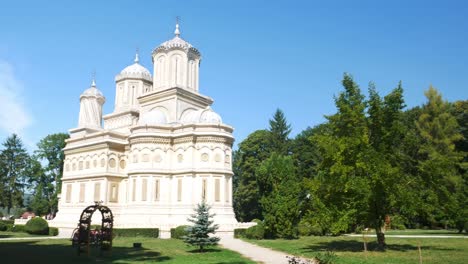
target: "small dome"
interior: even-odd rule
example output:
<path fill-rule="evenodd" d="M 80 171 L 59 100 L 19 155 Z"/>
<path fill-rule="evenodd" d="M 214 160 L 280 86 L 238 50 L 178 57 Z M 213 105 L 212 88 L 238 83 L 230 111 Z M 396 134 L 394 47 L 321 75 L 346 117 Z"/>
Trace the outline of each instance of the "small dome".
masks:
<path fill-rule="evenodd" d="M 103 101 L 104 103 L 105 98 L 102 93 L 101 91 L 96 88 L 96 84 L 94 80 L 93 78 L 93 80 L 90 88 L 87 89 L 81 94 L 80 98 L 87 97 L 94 97 L 99 99 Z"/>
<path fill-rule="evenodd" d="M 115 80 L 118 81 L 128 78 L 135 79 L 143 79 L 152 82 L 152 77 L 150 71 L 140 64 L 139 63 L 139 59 L 138 54 L 136 54 L 135 63 L 126 67 L 116 76 Z"/>
<path fill-rule="evenodd" d="M 220 116 L 216 113 L 209 107 L 208 107 L 204 110 L 202 110 L 199 121 L 199 123 L 203 123 L 218 124 L 222 123 L 222 120 Z"/>
<path fill-rule="evenodd" d="M 207 124 L 221 124 L 222 120 L 220 116 L 216 113 L 208 106 L 206 109 L 196 110 L 195 112 L 195 110 L 187 114 L 182 118 L 181 122 L 183 123 L 190 124 L 194 123 Z"/>
<path fill-rule="evenodd" d="M 139 120 L 138 124 L 141 125 L 156 125 L 167 124 L 167 120 L 166 116 L 162 111 L 155 109 L 154 109 L 149 112 L 143 113 Z"/>

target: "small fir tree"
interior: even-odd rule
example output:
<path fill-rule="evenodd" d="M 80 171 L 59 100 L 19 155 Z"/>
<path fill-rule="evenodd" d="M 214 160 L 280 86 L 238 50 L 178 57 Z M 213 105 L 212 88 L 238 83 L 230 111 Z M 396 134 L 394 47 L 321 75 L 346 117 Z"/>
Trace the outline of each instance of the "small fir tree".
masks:
<path fill-rule="evenodd" d="M 204 200 L 199 204 L 195 210 L 195 214 L 192 214 L 190 218 L 186 219 L 195 225 L 187 227 L 188 235 L 183 237 L 184 242 L 193 246 L 198 246 L 200 252 L 203 252 L 204 248 L 208 246 L 218 245 L 217 244 L 220 239 L 219 237 L 210 236 L 210 234 L 215 234 L 215 231 L 220 227 L 216 224 L 212 224 L 215 222 L 212 219 L 214 215 L 209 213 L 210 205 L 209 207 Z"/>

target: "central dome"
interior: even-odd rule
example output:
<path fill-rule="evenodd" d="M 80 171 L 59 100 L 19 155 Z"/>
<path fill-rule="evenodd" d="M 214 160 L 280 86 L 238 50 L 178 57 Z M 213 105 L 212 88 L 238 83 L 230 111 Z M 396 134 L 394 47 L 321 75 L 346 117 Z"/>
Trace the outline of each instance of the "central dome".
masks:
<path fill-rule="evenodd" d="M 188 42 L 181 38 L 180 35 L 179 25 L 177 23 L 176 26 L 175 33 L 174 31 L 175 36 L 173 39 L 166 41 L 161 44 L 156 48 L 153 50 L 153 54 L 155 53 L 167 51 L 174 49 L 179 49 L 183 50 L 187 52 L 190 51 L 195 53 L 199 55 L 199 51 Z"/>

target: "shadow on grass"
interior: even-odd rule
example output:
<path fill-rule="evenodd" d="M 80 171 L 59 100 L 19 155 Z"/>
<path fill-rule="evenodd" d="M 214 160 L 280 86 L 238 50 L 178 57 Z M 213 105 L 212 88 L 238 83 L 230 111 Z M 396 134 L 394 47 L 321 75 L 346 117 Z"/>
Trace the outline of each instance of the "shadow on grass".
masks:
<path fill-rule="evenodd" d="M 42 244 L 37 241 L 5 242 L 0 243 L 0 256 L 2 256 L 2 263 L 47 263 L 51 264 L 56 263 L 75 263 L 92 262 L 111 263 L 124 261 L 127 262 L 160 262 L 170 260 L 170 256 L 164 256 L 159 252 L 143 248 L 136 249 L 130 246 L 128 247 L 117 246 L 113 247 L 111 252 L 103 252 L 102 256 L 99 255 L 99 250 L 95 248 L 90 248 L 90 256 L 88 257 L 86 253 L 82 253 L 79 257 L 77 254 L 77 248 L 74 248 L 69 245 L 61 243 Z"/>
<path fill-rule="evenodd" d="M 305 247 L 301 248 L 304 252 L 329 251 L 344 252 L 363 252 L 363 242 L 356 240 L 334 240 L 336 241 L 324 242 L 320 242 L 316 244 L 309 245 Z M 404 252 L 408 251 L 417 250 L 417 246 L 408 244 L 387 244 L 387 250 Z M 431 246 L 422 246 L 421 249 L 426 250 L 436 250 L 453 251 L 457 249 L 443 247 Z M 376 241 L 367 243 L 368 250 L 373 251 L 378 250 L 378 245 Z"/>
<path fill-rule="evenodd" d="M 222 250 L 214 248 L 210 248 L 206 249 L 202 250 L 204 251 L 199 251 L 199 249 L 195 249 L 187 251 L 187 252 L 192 253 L 203 253 L 201 254 L 205 253 L 216 252 L 221 252 Z"/>

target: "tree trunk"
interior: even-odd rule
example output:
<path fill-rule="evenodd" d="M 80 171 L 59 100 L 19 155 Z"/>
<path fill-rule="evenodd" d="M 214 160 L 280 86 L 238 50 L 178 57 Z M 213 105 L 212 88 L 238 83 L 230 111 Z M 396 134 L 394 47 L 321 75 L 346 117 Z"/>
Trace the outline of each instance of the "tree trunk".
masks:
<path fill-rule="evenodd" d="M 378 250 L 380 250 L 384 251 L 386 247 L 385 239 L 385 235 L 382 231 L 381 227 L 379 226 L 380 227 L 376 227 L 377 242 L 378 244 Z"/>

